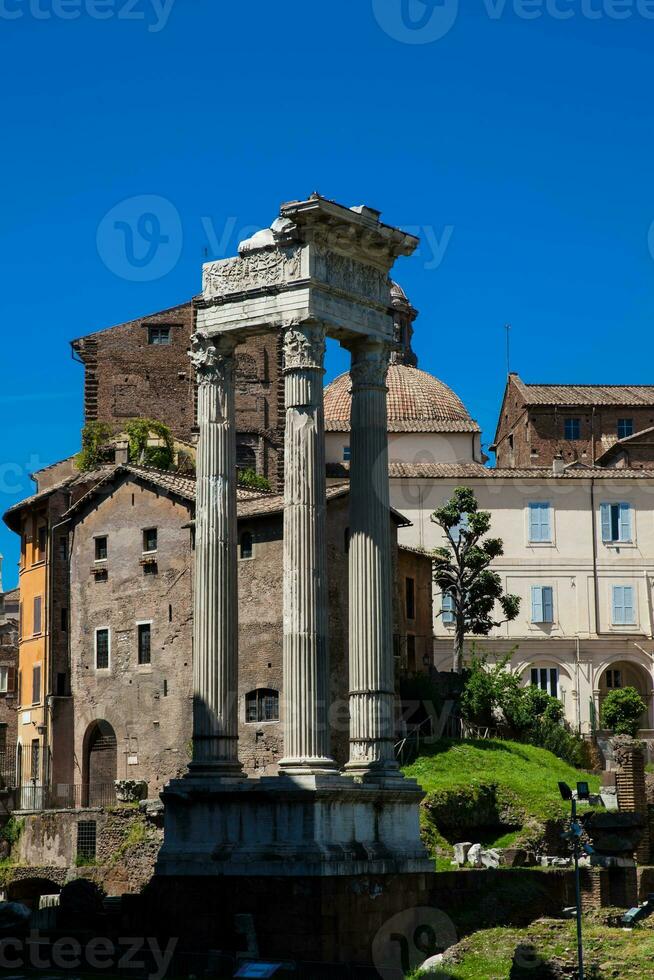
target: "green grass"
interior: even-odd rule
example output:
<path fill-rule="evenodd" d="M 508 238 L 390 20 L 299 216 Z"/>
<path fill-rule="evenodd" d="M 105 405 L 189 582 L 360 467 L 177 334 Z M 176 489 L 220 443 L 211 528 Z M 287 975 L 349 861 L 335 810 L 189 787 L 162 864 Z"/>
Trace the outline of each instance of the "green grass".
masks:
<path fill-rule="evenodd" d="M 478 932 L 465 940 L 449 954 L 454 960 L 445 964 L 442 970 L 421 974 L 436 980 L 510 980 L 515 949 L 520 945 L 533 947 L 539 957 L 544 961 L 571 971 L 576 962 L 576 940 L 574 923 L 569 921 L 540 920 L 526 929 L 500 928 Z M 587 977 L 596 980 L 641 980 L 652 975 L 654 959 L 654 929 L 650 919 L 645 925 L 632 931 L 607 927 L 587 920 L 584 925 L 584 945 Z M 412 978 L 421 977 L 420 972 L 413 972 Z M 525 970 L 524 975 L 537 972 Z"/>
<path fill-rule="evenodd" d="M 592 792 L 598 792 L 600 784 L 599 777 L 586 774 L 562 761 L 548 751 L 532 746 L 509 741 L 461 741 L 442 740 L 424 752 L 413 764 L 405 769 L 406 775 L 415 778 L 427 793 L 457 790 L 494 783 L 515 795 L 517 801 L 527 815 L 539 820 L 561 817 L 569 813 L 569 806 L 561 800 L 557 783 L 562 780 L 574 787 L 580 778 L 589 781 Z"/>

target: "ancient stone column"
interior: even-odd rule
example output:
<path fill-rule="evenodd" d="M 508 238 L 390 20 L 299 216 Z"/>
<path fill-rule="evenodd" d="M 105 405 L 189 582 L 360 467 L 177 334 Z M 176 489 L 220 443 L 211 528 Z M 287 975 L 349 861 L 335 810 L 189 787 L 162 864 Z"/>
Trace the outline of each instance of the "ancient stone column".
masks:
<path fill-rule="evenodd" d="M 237 749 L 238 733 L 238 638 L 236 468 L 234 381 L 234 357 L 235 339 L 229 336 L 211 338 L 199 332 L 193 336 L 190 357 L 195 370 L 198 388 L 198 415 L 199 437 L 196 466 L 197 470 L 193 647 L 193 683 L 194 687 L 192 775 L 235 776 L 241 772 Z"/>
<path fill-rule="evenodd" d="M 388 468 L 387 395 L 386 381 L 389 359 L 389 347 L 381 341 L 368 339 L 353 346 L 351 371 L 352 387 L 350 485 L 349 620 L 350 706 L 350 760 L 346 768 L 350 773 L 373 776 L 397 775 L 398 768 L 394 755 L 394 687 L 392 557 Z"/>
<path fill-rule="evenodd" d="M 333 772 L 336 767 L 329 750 L 328 707 L 329 687 L 328 614 L 328 590 L 326 560 L 326 491 L 323 392 L 325 331 L 322 325 L 311 322 L 288 327 L 284 334 L 284 362 L 286 419 L 285 442 L 284 581 L 283 675 L 284 679 L 284 758 L 280 763 L 281 771 L 307 773 Z"/>

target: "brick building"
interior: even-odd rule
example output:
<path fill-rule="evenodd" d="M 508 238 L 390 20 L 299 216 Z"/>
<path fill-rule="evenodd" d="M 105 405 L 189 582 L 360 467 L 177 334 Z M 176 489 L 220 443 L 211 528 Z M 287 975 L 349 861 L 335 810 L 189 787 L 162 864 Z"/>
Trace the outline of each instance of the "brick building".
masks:
<path fill-rule="evenodd" d="M 99 421 L 110 423 L 118 433 L 127 420 L 135 417 L 150 418 L 167 424 L 178 441 L 192 444 L 196 438 L 196 391 L 195 378 L 187 354 L 195 327 L 196 304 L 191 300 L 181 305 L 79 338 L 72 342 L 73 355 L 85 366 L 84 415 L 86 422 Z M 281 488 L 283 481 L 283 439 L 284 417 L 283 380 L 281 369 L 281 338 L 274 333 L 249 339 L 238 348 L 236 358 L 237 385 L 236 404 L 238 464 L 242 468 L 252 468 L 268 479 L 273 488 Z"/>
<path fill-rule="evenodd" d="M 12 781 L 14 766 L 17 721 L 16 702 L 17 669 L 18 661 L 18 619 L 19 597 L 18 589 L 4 593 L 0 590 L 0 786 L 3 781 Z"/>
<path fill-rule="evenodd" d="M 608 466 L 614 468 L 654 468 L 654 386 L 602 385 L 560 385 L 526 384 L 513 372 L 508 379 L 493 447 L 499 468 L 550 468 L 557 457 L 565 464 L 577 462 L 591 466 Z"/>

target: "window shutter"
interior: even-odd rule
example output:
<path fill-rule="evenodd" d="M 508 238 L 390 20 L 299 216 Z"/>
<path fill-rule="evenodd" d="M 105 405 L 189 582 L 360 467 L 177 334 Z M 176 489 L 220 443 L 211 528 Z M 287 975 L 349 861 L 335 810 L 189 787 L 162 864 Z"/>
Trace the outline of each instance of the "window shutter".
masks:
<path fill-rule="evenodd" d="M 624 625 L 624 587 L 614 586 L 613 589 L 613 621 L 614 625 Z"/>
<path fill-rule="evenodd" d="M 442 598 L 442 619 L 444 624 L 451 624 L 455 622 L 454 609 L 454 601 L 453 596 L 449 593 L 443 593 Z"/>
<path fill-rule="evenodd" d="M 540 541 L 540 529 L 539 510 L 537 504 L 529 504 L 530 522 L 530 541 L 535 542 Z"/>
<path fill-rule="evenodd" d="M 610 543 L 612 539 L 611 528 L 611 508 L 610 504 L 604 503 L 601 506 L 602 541 L 606 543 Z"/>
<path fill-rule="evenodd" d="M 551 540 L 550 519 L 550 508 L 549 504 L 543 504 L 540 506 L 541 524 L 541 536 L 540 540 L 544 542 L 548 542 Z"/>
<path fill-rule="evenodd" d="M 553 587 L 544 587 L 542 590 L 543 618 L 543 623 L 553 623 Z"/>
<path fill-rule="evenodd" d="M 624 587 L 624 608 L 623 610 L 624 614 L 623 621 L 625 625 L 633 625 L 635 622 L 634 595 L 633 587 Z"/>
<path fill-rule="evenodd" d="M 16 686 L 16 667 L 9 667 L 7 677 L 7 692 L 11 693 L 15 692 Z"/>
<path fill-rule="evenodd" d="M 533 586 L 531 590 L 532 604 L 532 623 L 543 623 L 543 589 L 538 586 Z"/>
<path fill-rule="evenodd" d="M 620 521 L 620 541 L 629 542 L 632 540 L 632 529 L 631 508 L 628 503 L 620 503 L 619 507 Z"/>

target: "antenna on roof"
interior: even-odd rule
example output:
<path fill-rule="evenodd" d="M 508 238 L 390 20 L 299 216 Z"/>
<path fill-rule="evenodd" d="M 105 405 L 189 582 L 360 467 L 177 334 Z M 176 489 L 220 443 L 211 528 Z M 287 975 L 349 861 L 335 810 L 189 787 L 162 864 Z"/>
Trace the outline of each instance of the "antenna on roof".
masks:
<path fill-rule="evenodd" d="M 511 368 L 510 358 L 511 350 L 510 343 L 511 339 L 510 334 L 512 328 L 510 323 L 505 324 L 506 336 L 506 350 L 507 372 L 507 378 L 510 374 Z"/>

